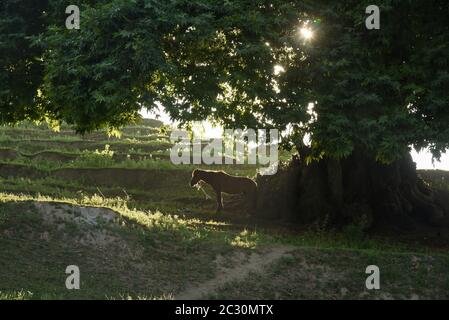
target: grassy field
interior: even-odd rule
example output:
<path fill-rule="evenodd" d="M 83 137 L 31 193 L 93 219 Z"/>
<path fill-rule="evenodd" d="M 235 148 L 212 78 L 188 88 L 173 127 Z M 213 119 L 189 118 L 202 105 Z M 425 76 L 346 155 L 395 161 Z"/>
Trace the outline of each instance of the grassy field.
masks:
<path fill-rule="evenodd" d="M 239 197 L 225 197 L 225 213 L 214 214 L 215 202 L 188 185 L 193 165 L 174 166 L 169 159 L 170 142 L 165 131 L 149 122 L 125 128 L 120 137 L 110 137 L 103 131 L 80 137 L 64 125 L 59 132 L 53 132 L 46 127 L 27 124 L 12 128 L 0 127 L 0 293 L 0 299 L 198 299 L 202 298 L 247 299 L 420 299 L 449 298 L 449 255 L 445 247 L 405 241 L 390 242 L 389 238 L 367 237 L 356 228 L 348 228 L 338 233 L 323 230 L 322 226 L 292 229 L 280 223 L 272 224 L 252 218 L 238 205 Z M 381 290 L 367 290 L 365 268 L 373 264 L 379 266 L 381 274 Z M 81 277 L 81 290 L 66 290 L 66 267 L 70 265 L 78 265 Z M 214 166 L 237 175 L 254 176 L 257 168 L 249 165 L 237 166 Z M 449 187 L 441 173 L 432 179 L 441 188 Z M 212 191 L 206 188 L 206 193 L 213 196 Z"/>

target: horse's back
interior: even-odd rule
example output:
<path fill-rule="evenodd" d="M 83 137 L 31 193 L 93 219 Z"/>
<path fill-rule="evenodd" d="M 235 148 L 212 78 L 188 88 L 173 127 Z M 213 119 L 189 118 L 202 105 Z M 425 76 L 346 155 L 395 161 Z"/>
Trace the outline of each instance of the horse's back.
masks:
<path fill-rule="evenodd" d="M 245 177 L 232 176 L 225 173 L 220 177 L 222 180 L 222 191 L 232 194 L 245 193 L 250 192 L 254 192 L 257 188 L 257 184 L 252 179 Z"/>

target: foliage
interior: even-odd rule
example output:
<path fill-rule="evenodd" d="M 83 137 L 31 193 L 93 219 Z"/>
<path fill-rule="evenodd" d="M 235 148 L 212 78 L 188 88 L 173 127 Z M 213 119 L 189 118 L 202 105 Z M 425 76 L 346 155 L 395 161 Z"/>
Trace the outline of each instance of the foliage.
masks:
<path fill-rule="evenodd" d="M 46 111 L 42 108 L 38 93 L 38 89 L 42 83 L 44 71 L 42 56 L 42 49 L 32 46 L 31 36 L 36 35 L 45 31 L 45 15 L 43 11 L 48 5 L 47 1 L 37 0 L 24 1 L 16 0 L 14 1 L 0 1 L 0 8 L 0 119 L 0 123 L 14 123 L 19 120 L 28 119 L 44 119 Z"/>
<path fill-rule="evenodd" d="M 0 16 L 0 46 L 8 51 L 1 56 L 0 94 L 1 122 L 13 122 L 19 119 L 46 117 L 66 121 L 82 132 L 104 127 L 116 128 L 126 123 L 138 120 L 138 110 L 143 106 L 151 109 L 161 102 L 173 118 L 182 122 L 213 119 L 231 127 L 275 127 L 287 130 L 284 139 L 285 144 L 301 147 L 304 136 L 311 136 L 312 159 L 327 156 L 341 158 L 350 155 L 355 148 L 364 150 L 378 160 L 388 163 L 398 158 L 412 146 L 418 149 L 428 146 L 436 157 L 449 146 L 448 111 L 449 57 L 448 2 L 443 0 L 409 1 L 383 0 L 376 3 L 381 9 L 381 30 L 367 30 L 365 24 L 367 1 L 337 1 L 226 0 L 137 0 L 81 1 L 81 30 L 67 30 L 64 26 L 64 9 L 67 4 L 64 0 L 34 1 L 29 5 L 19 0 L 8 0 L 2 4 Z M 313 30 L 313 38 L 308 40 L 301 39 L 298 29 L 304 26 Z"/>

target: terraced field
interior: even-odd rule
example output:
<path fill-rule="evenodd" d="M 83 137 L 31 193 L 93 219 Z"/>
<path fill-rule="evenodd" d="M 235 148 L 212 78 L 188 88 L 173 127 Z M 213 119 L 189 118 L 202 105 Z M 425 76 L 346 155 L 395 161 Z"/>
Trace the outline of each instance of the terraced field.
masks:
<path fill-rule="evenodd" d="M 105 132 L 98 132 L 81 136 L 68 129 L 55 132 L 44 126 L 23 125 L 15 128 L 4 127 L 0 128 L 0 186 L 4 192 L 22 192 L 52 196 L 57 198 L 75 196 L 81 190 L 84 196 L 125 197 L 132 206 L 141 209 L 172 209 L 175 201 L 184 205 L 180 207 L 176 204 L 176 210 L 209 209 L 213 207 L 213 201 L 210 207 L 203 207 L 203 202 L 198 200 L 199 191 L 188 187 L 191 171 L 197 166 L 189 165 L 176 166 L 171 163 L 169 149 L 172 145 L 167 134 L 159 127 L 135 126 L 124 128 L 120 137 L 111 137 Z M 236 174 L 253 176 L 256 172 L 256 166 L 246 165 L 242 166 L 212 166 L 218 168 L 223 168 Z"/>

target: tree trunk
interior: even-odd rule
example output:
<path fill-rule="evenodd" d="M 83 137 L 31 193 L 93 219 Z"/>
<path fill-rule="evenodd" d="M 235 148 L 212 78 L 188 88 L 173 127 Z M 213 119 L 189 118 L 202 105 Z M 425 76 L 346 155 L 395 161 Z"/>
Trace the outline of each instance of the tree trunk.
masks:
<path fill-rule="evenodd" d="M 423 225 L 438 226 L 449 226 L 449 195 L 435 192 L 417 175 L 415 164 L 409 154 L 389 165 L 380 164 L 367 156 L 364 152 L 356 151 L 349 157 L 343 160 L 326 159 L 307 165 L 303 160 L 308 151 L 304 148 L 291 161 L 287 167 L 279 169 L 278 173 L 272 176 L 258 176 L 259 189 L 258 212 L 262 217 L 294 221 L 305 224 L 319 223 L 337 226 L 356 224 L 365 229 L 377 229 L 387 227 L 394 229 L 412 229 Z"/>

